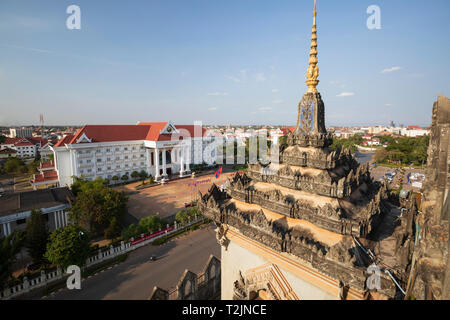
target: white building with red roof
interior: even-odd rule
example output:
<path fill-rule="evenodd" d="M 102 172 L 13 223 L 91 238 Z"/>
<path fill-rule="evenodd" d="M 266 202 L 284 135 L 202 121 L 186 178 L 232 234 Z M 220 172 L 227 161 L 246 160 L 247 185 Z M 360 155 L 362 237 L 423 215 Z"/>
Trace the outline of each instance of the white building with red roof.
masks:
<path fill-rule="evenodd" d="M 143 170 L 158 180 L 169 177 L 176 174 L 182 176 L 190 172 L 190 164 L 199 164 L 203 162 L 212 164 L 216 161 L 217 153 L 217 148 L 213 135 L 207 133 L 200 123 L 193 125 L 176 125 L 170 122 L 139 123 L 135 125 L 87 125 L 78 130 L 72 135 L 67 135 L 52 147 L 54 154 L 55 167 L 59 182 L 59 186 L 70 186 L 73 182 L 73 177 L 84 177 L 92 180 L 97 177 L 106 178 L 112 181 L 114 176 L 120 178 L 135 171 L 139 172 Z"/>

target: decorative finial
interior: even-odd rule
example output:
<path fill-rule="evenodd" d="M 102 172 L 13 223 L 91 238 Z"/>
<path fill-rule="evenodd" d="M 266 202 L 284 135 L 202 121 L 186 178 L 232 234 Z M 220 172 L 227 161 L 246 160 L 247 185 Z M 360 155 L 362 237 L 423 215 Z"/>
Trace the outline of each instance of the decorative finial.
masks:
<path fill-rule="evenodd" d="M 319 82 L 318 78 L 319 74 L 319 68 L 317 64 L 318 63 L 317 52 L 317 39 L 316 16 L 317 13 L 316 8 L 316 0 L 314 0 L 313 23 L 312 29 L 311 44 L 309 63 L 309 66 L 307 70 L 307 78 L 306 83 L 308 87 L 307 92 L 313 92 L 313 93 L 317 92 L 316 86 Z"/>

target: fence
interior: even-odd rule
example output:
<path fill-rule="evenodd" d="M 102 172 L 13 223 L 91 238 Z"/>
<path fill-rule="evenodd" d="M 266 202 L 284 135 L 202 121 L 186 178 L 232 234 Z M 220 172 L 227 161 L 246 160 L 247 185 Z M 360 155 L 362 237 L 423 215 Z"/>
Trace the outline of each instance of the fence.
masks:
<path fill-rule="evenodd" d="M 131 237 L 131 241 L 126 243 L 122 240 L 121 244 L 115 247 L 111 246 L 106 250 L 99 249 L 98 253 L 88 258 L 85 265 L 82 269 L 82 271 L 92 266 L 114 258 L 121 255 L 129 252 L 146 245 L 154 241 L 205 220 L 204 216 L 196 217 L 193 220 L 188 222 L 187 224 L 181 225 L 175 221 L 173 226 L 169 226 L 165 229 L 146 235 L 142 234 L 140 238 L 135 239 Z M 40 274 L 40 275 L 29 280 L 25 275 L 22 283 L 5 289 L 0 292 L 0 299 L 10 299 L 29 292 L 32 290 L 43 287 L 66 277 L 68 275 L 59 267 L 54 270 L 45 272 L 43 269 Z"/>

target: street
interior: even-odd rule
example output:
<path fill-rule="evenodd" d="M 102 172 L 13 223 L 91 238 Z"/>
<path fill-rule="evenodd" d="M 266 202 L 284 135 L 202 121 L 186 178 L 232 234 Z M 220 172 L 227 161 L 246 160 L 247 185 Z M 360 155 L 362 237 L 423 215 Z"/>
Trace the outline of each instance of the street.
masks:
<path fill-rule="evenodd" d="M 64 289 L 44 299 L 75 300 L 99 300 L 103 299 L 112 300 L 116 299 L 137 300 L 148 299 L 155 285 L 169 291 L 175 287 L 186 268 L 197 274 L 201 272 L 211 253 L 220 259 L 220 247 L 216 240 L 214 223 L 160 246 L 148 245 L 129 253 L 126 261 L 89 278 L 81 281 L 81 290 L 72 290 Z M 157 256 L 157 261 L 149 261 L 153 253 Z M 41 297 L 31 297 L 36 300 Z"/>

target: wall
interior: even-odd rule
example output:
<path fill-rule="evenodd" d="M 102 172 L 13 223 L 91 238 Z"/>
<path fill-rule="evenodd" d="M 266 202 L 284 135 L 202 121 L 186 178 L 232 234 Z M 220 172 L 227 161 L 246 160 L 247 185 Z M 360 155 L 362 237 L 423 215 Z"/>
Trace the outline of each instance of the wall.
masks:
<path fill-rule="evenodd" d="M 231 241 L 226 250 L 222 245 L 222 276 L 221 280 L 222 284 L 221 299 L 224 300 L 228 300 L 233 299 L 234 289 L 234 282 L 239 279 L 239 272 L 245 273 L 246 270 L 252 269 L 272 262 L 241 246 L 232 241 Z M 333 296 L 317 287 L 291 273 L 282 267 L 278 266 L 281 272 L 299 299 L 316 300 L 335 300 L 340 298 L 337 295 Z"/>

